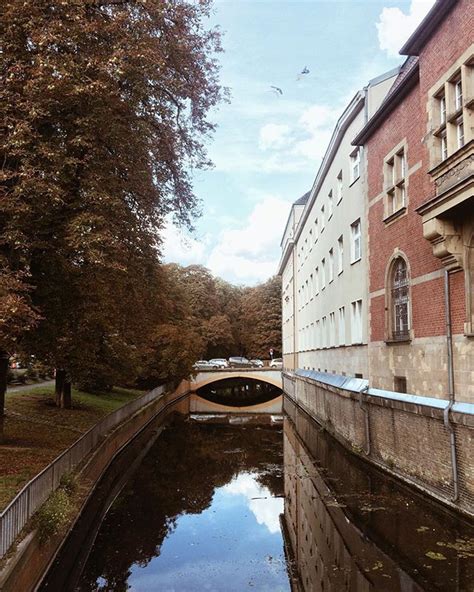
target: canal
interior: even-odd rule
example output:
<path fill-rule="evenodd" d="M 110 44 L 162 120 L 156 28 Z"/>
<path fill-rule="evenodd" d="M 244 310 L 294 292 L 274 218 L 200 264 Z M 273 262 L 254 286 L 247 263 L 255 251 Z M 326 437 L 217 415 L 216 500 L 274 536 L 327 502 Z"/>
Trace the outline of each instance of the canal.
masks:
<path fill-rule="evenodd" d="M 261 424 L 230 416 L 231 424 L 177 417 L 162 429 L 154 431 L 145 455 L 133 465 L 127 458 L 112 480 L 119 493 L 103 500 L 100 528 L 74 551 L 66 545 L 41 590 L 120 592 L 130 590 L 137 592 L 252 591 L 327 591 L 472 592 L 474 588 L 474 528 L 462 518 L 433 503 L 351 455 L 302 412 L 286 401 L 284 422 L 274 418 Z M 118 488 L 116 478 L 120 473 L 123 479 Z M 82 559 L 70 562 L 75 553 Z"/>

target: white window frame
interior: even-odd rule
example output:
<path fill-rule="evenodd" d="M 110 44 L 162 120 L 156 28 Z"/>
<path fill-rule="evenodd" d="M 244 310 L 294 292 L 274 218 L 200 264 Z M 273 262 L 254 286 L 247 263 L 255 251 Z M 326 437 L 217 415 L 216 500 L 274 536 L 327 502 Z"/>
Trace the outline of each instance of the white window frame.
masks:
<path fill-rule="evenodd" d="M 337 177 L 337 202 L 335 203 L 339 204 L 341 201 L 343 197 L 343 174 L 341 169 Z"/>
<path fill-rule="evenodd" d="M 358 344 L 362 343 L 362 299 L 351 302 L 351 340 L 352 344 Z"/>
<path fill-rule="evenodd" d="M 360 176 L 361 152 L 361 148 L 358 146 L 350 156 L 351 183 L 354 183 Z"/>
<path fill-rule="evenodd" d="M 332 248 L 329 250 L 328 263 L 328 283 L 331 283 L 334 279 L 334 252 Z"/>
<path fill-rule="evenodd" d="M 325 270 L 326 262 L 324 257 L 321 262 L 321 289 L 324 290 L 326 286 L 326 268 Z"/>
<path fill-rule="evenodd" d="M 338 323 L 338 335 L 339 345 L 345 345 L 345 308 L 344 306 L 339 308 Z"/>
<path fill-rule="evenodd" d="M 362 256 L 362 243 L 361 222 L 360 218 L 351 224 L 351 263 L 354 263 L 360 260 Z"/>
<path fill-rule="evenodd" d="M 328 221 L 330 220 L 333 214 L 334 206 L 333 192 L 331 189 L 328 195 Z"/>
<path fill-rule="evenodd" d="M 338 239 L 338 275 L 342 273 L 344 269 L 344 250 L 343 235 L 341 235 Z"/>
<path fill-rule="evenodd" d="M 334 347 L 336 344 L 336 327 L 335 316 L 335 312 L 331 312 L 329 316 L 329 343 L 330 347 Z"/>

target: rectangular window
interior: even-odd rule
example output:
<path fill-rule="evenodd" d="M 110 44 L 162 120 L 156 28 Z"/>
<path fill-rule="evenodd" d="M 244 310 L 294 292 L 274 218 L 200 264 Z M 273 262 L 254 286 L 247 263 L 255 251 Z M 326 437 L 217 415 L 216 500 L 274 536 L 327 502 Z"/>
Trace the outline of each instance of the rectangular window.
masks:
<path fill-rule="evenodd" d="M 325 260 L 323 257 L 321 264 L 321 289 L 325 289 L 326 285 L 326 268 L 325 270 L 326 264 Z"/>
<path fill-rule="evenodd" d="M 310 282 L 309 280 L 310 288 L 310 299 L 312 299 L 314 295 L 314 281 L 313 274 L 310 274 Z"/>
<path fill-rule="evenodd" d="M 342 199 L 343 195 L 343 180 L 342 169 L 337 177 L 337 204 L 339 204 Z"/>
<path fill-rule="evenodd" d="M 315 270 L 315 293 L 316 295 L 319 294 L 319 267 L 316 267 Z"/>
<path fill-rule="evenodd" d="M 446 98 L 444 94 L 439 97 L 439 113 L 440 125 L 446 124 Z"/>
<path fill-rule="evenodd" d="M 335 318 L 335 314 L 333 311 L 329 316 L 329 325 L 330 337 L 330 341 L 329 345 L 332 347 L 336 345 L 336 333 Z"/>
<path fill-rule="evenodd" d="M 331 190 L 328 195 L 328 220 L 332 217 L 333 213 L 333 209 L 334 205 L 333 200 L 333 194 L 332 190 Z"/>
<path fill-rule="evenodd" d="M 330 249 L 329 252 L 328 269 L 329 283 L 331 283 L 334 279 L 334 254 L 333 249 Z"/>
<path fill-rule="evenodd" d="M 361 259 L 361 226 L 360 219 L 356 220 L 351 226 L 351 262 L 355 262 Z"/>
<path fill-rule="evenodd" d="M 353 344 L 357 344 L 362 342 L 362 300 L 358 300 L 351 303 L 352 308 L 351 321 L 351 340 Z"/>
<path fill-rule="evenodd" d="M 457 143 L 457 147 L 459 148 L 463 147 L 465 142 L 463 117 L 460 117 L 457 121 L 456 125 Z"/>
<path fill-rule="evenodd" d="M 319 230 L 318 219 L 317 217 L 315 220 L 315 243 L 317 242 L 319 234 Z"/>
<path fill-rule="evenodd" d="M 321 208 L 320 215 L 320 232 L 322 233 L 325 227 L 325 209 L 324 204 Z"/>
<path fill-rule="evenodd" d="M 403 393 L 407 393 L 407 381 L 406 377 L 402 376 L 394 376 L 394 391 L 396 392 Z"/>
<path fill-rule="evenodd" d="M 318 319 L 316 322 L 316 348 L 320 348 L 321 346 L 320 326 L 320 322 Z"/>
<path fill-rule="evenodd" d="M 357 148 L 350 156 L 351 176 L 351 183 L 358 179 L 360 175 L 360 157 L 361 149 Z"/>
<path fill-rule="evenodd" d="M 309 283 L 307 279 L 305 282 L 305 303 L 307 304 L 309 300 Z"/>
<path fill-rule="evenodd" d="M 338 329 L 339 345 L 345 345 L 345 309 L 346 308 L 343 307 L 339 308 Z"/>
<path fill-rule="evenodd" d="M 338 240 L 338 274 L 342 273 L 343 269 L 343 256 L 344 252 L 343 241 L 343 235 L 341 235 Z"/>
<path fill-rule="evenodd" d="M 327 347 L 327 319 L 325 315 L 322 319 L 322 346 L 323 348 Z"/>
<path fill-rule="evenodd" d="M 446 129 L 442 134 L 440 138 L 440 142 L 441 160 L 445 160 L 448 156 L 447 142 Z"/>
<path fill-rule="evenodd" d="M 462 83 L 461 79 L 455 83 L 455 109 L 458 110 L 462 108 L 463 96 Z"/>
<path fill-rule="evenodd" d="M 310 349 L 314 349 L 315 345 L 315 340 L 314 327 L 314 323 L 311 323 L 310 334 Z"/>

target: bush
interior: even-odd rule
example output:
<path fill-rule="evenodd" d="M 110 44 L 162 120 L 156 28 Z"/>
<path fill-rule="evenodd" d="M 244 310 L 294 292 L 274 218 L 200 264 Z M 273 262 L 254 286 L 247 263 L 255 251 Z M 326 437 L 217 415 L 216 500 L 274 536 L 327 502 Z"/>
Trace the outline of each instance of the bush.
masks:
<path fill-rule="evenodd" d="M 47 500 L 40 509 L 37 515 L 37 525 L 40 541 L 44 542 L 59 532 L 61 528 L 67 521 L 71 508 L 71 501 L 67 491 L 63 488 L 58 488 Z"/>
<path fill-rule="evenodd" d="M 60 480 L 60 488 L 64 490 L 70 497 L 76 492 L 78 487 L 77 482 L 75 476 L 71 473 L 65 473 Z"/>

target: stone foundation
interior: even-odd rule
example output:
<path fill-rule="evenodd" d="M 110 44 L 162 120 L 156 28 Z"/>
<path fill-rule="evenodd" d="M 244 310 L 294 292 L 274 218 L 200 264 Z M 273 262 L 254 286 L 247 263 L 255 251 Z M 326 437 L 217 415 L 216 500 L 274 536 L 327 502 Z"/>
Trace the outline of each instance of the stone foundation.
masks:
<path fill-rule="evenodd" d="M 474 404 L 456 403 L 450 414 L 450 420 L 455 432 L 455 437 L 458 480 L 458 496 L 455 500 L 455 492 L 449 432 L 444 422 L 443 412 L 449 401 L 444 400 L 371 389 L 365 380 L 351 379 L 341 376 L 299 370 L 294 373 L 284 373 L 283 378 L 283 387 L 285 395 L 302 408 L 348 448 L 400 478 L 443 502 L 469 515 L 474 517 L 474 467 L 470 459 L 474 443 Z"/>

